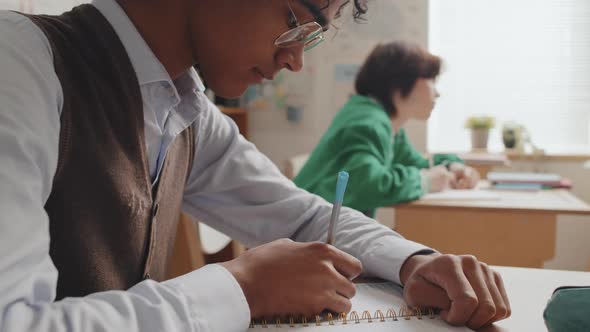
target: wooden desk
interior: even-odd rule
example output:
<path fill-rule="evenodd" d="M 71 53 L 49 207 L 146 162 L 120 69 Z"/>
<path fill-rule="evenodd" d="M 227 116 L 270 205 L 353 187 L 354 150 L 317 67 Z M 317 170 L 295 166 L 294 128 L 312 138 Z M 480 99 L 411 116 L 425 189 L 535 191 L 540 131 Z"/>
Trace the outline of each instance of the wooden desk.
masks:
<path fill-rule="evenodd" d="M 493 267 L 502 275 L 511 305 L 512 311 L 511 317 L 507 319 L 494 324 L 481 330 L 482 332 L 547 331 L 543 319 L 543 311 L 555 288 L 566 285 L 590 285 L 590 272 L 580 272 L 504 267 Z"/>
<path fill-rule="evenodd" d="M 558 214 L 577 214 L 590 215 L 590 206 L 565 190 L 543 190 L 535 192 L 497 191 L 501 196 L 500 200 L 464 201 L 420 200 L 410 203 L 395 206 L 395 230 L 407 238 L 422 243 L 445 253 L 462 254 L 473 254 L 481 260 L 494 265 L 529 267 L 543 267 L 544 262 L 554 257 L 556 238 L 556 219 Z"/>

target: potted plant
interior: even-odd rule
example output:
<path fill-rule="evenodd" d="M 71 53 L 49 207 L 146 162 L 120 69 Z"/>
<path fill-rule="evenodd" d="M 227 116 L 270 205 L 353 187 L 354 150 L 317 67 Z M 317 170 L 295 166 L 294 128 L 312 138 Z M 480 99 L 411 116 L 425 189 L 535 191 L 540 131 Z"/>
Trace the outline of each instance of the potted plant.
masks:
<path fill-rule="evenodd" d="M 467 119 L 465 123 L 465 128 L 471 129 L 471 142 L 473 150 L 483 150 L 487 149 L 487 146 L 489 134 L 489 130 L 494 127 L 495 121 L 493 117 L 487 116 L 472 116 Z"/>

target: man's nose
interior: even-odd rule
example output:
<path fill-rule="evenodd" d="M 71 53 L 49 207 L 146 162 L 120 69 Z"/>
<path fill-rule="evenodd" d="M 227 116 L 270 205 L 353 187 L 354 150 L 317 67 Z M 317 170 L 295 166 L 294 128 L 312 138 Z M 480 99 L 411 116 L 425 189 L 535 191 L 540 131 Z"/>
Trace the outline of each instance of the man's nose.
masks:
<path fill-rule="evenodd" d="M 303 68 L 304 62 L 303 54 L 304 52 L 304 46 L 303 44 L 299 46 L 295 46 L 287 48 L 280 48 L 276 56 L 276 60 L 280 66 L 294 72 L 299 72 Z"/>

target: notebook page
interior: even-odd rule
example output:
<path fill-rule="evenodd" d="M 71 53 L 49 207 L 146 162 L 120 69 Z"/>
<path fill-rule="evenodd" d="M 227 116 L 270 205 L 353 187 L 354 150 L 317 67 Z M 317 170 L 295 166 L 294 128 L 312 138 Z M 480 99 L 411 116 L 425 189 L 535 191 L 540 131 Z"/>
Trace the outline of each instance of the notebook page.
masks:
<path fill-rule="evenodd" d="M 388 320 L 384 323 L 374 319 L 372 323 L 363 322 L 356 324 L 350 321 L 345 325 L 338 323 L 330 325 L 324 322 L 322 326 L 318 326 L 311 324 L 306 327 L 301 326 L 291 327 L 283 324 L 281 328 L 274 325 L 270 325 L 266 328 L 258 327 L 254 329 L 249 329 L 244 332 L 282 332 L 286 331 L 293 332 L 324 332 L 328 331 L 358 332 L 365 332 L 369 331 L 374 332 L 471 332 L 472 330 L 462 327 L 454 327 L 449 325 L 437 317 L 433 319 L 427 318 L 423 318 L 419 320 L 415 318 L 408 320 L 401 319 L 397 321 Z"/>
<path fill-rule="evenodd" d="M 385 314 L 388 309 L 393 309 L 397 312 L 406 305 L 403 297 L 402 288 L 394 283 L 390 282 L 379 282 L 377 283 L 363 283 L 355 285 L 357 291 L 355 296 L 352 300 L 352 311 L 356 311 L 360 316 L 364 310 L 369 311 L 373 315 L 377 310 L 381 310 Z"/>
<path fill-rule="evenodd" d="M 248 329 L 248 332 L 264 331 L 269 332 L 293 331 L 302 332 L 343 331 L 347 332 L 364 331 L 372 331 L 379 332 L 383 331 L 408 332 L 423 332 L 430 331 L 453 332 L 461 332 L 472 331 L 464 327 L 454 327 L 447 324 L 438 317 L 432 318 L 426 316 L 421 319 L 414 317 L 408 320 L 399 317 L 396 322 L 390 318 L 383 322 L 377 319 L 370 323 L 365 320 L 357 324 L 353 321 L 349 321 L 345 326 L 340 322 L 336 322 L 332 325 L 325 321 L 321 323 L 321 326 L 316 326 L 314 322 L 310 322 L 308 327 L 298 325 L 294 327 L 289 327 L 288 323 L 278 327 L 274 324 L 270 324 L 265 328 L 261 326 L 254 328 Z M 393 283 L 389 282 L 375 283 L 356 284 L 357 292 L 355 296 L 352 300 L 352 310 L 357 312 L 360 318 L 364 309 L 370 312 L 373 317 L 378 309 L 385 315 L 388 309 L 395 309 L 397 313 L 405 304 L 402 295 L 402 291 L 400 287 Z"/>
<path fill-rule="evenodd" d="M 440 192 L 424 194 L 419 200 L 498 200 L 501 198 L 499 194 L 495 192 L 487 190 L 468 189 L 464 190 L 451 190 L 453 189 Z"/>

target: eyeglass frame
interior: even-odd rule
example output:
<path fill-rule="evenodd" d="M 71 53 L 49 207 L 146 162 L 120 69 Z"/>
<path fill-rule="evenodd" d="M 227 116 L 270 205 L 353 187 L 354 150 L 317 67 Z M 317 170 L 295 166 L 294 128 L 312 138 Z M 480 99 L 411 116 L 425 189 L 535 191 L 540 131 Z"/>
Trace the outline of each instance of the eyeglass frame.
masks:
<path fill-rule="evenodd" d="M 284 43 L 303 43 L 304 47 L 304 51 L 308 51 L 314 48 L 318 45 L 323 42 L 325 38 L 324 33 L 324 28 L 320 24 L 315 21 L 311 21 L 306 23 L 300 24 L 290 4 L 290 0 L 286 0 L 290 12 L 295 22 L 295 27 L 288 30 L 280 34 L 274 41 L 274 45 L 280 48 L 287 48 L 294 47 L 294 45 L 281 45 L 280 39 L 285 36 L 298 30 L 302 30 L 306 27 L 315 27 L 315 30 L 311 32 L 307 35 L 301 38 L 290 41 Z M 309 46 L 308 47 L 307 43 L 314 40 L 318 40 Z"/>

